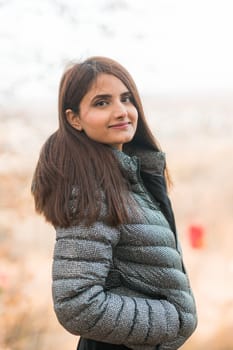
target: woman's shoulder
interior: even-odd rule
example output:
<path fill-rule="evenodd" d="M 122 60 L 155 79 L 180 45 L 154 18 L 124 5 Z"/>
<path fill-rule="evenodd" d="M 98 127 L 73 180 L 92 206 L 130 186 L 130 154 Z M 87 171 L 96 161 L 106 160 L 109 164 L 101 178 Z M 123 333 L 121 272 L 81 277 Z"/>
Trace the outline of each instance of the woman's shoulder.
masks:
<path fill-rule="evenodd" d="M 56 235 L 56 241 L 62 240 L 72 242 L 70 241 L 82 240 L 95 242 L 99 242 L 105 244 L 109 244 L 113 245 L 113 246 L 117 244 L 120 237 L 119 227 L 114 227 L 107 224 L 102 221 L 97 221 L 90 225 L 86 225 L 85 223 L 72 224 L 67 227 L 55 227 Z"/>

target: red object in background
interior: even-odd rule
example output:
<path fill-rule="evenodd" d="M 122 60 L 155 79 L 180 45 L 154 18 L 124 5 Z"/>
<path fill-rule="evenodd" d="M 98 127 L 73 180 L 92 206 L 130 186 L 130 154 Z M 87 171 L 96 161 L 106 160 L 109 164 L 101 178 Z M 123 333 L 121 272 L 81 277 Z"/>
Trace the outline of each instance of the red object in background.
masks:
<path fill-rule="evenodd" d="M 195 249 L 200 249 L 204 247 L 204 230 L 203 226 L 199 225 L 190 225 L 188 229 L 189 239 L 191 247 Z"/>

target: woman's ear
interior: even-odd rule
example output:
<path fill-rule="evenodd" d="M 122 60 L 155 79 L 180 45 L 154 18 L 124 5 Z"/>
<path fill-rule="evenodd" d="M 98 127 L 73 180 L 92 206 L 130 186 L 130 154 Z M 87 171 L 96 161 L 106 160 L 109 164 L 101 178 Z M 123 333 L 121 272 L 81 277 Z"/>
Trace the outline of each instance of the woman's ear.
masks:
<path fill-rule="evenodd" d="M 78 114 L 74 113 L 71 109 L 67 109 L 65 112 L 67 120 L 71 126 L 80 131 L 82 131 L 82 127 L 80 122 L 80 118 L 79 118 Z"/>

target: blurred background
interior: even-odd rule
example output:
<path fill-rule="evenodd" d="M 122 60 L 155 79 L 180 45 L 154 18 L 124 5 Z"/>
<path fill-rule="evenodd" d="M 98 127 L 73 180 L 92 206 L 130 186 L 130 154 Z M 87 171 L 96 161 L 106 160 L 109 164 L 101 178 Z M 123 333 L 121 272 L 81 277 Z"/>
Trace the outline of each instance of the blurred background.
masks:
<path fill-rule="evenodd" d="M 63 71 L 70 62 L 81 60 L 91 55 L 105 55 L 118 60 L 131 72 L 142 96 L 147 117 L 153 131 L 167 155 L 168 164 L 174 184 L 170 194 L 173 204 L 185 261 L 197 303 L 199 322 L 197 330 L 182 349 L 187 350 L 233 350 L 233 257 L 232 252 L 233 234 L 233 184 L 232 180 L 233 166 L 232 160 L 233 142 L 233 52 L 232 43 L 233 23 L 232 19 L 233 5 L 232 0 L 84 0 L 42 0 L 35 2 L 28 0 L 0 0 L 0 224 L 0 350 L 71 350 L 76 348 L 77 338 L 67 332 L 58 324 L 52 308 L 51 287 L 51 268 L 55 231 L 34 213 L 34 206 L 30 191 L 30 184 L 41 146 L 46 139 L 57 127 L 57 96 L 59 81 Z"/>

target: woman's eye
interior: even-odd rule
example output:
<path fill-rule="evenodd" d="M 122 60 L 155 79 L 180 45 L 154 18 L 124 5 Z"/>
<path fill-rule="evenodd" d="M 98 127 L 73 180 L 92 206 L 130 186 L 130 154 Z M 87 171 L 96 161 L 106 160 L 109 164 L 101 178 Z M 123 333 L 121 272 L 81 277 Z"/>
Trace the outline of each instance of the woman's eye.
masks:
<path fill-rule="evenodd" d="M 122 98 L 122 102 L 126 102 L 127 103 L 131 102 L 131 97 L 130 96 L 126 96 Z"/>
<path fill-rule="evenodd" d="M 95 106 L 105 106 L 109 103 L 107 101 L 103 100 L 99 101 L 98 100 L 95 104 Z"/>

